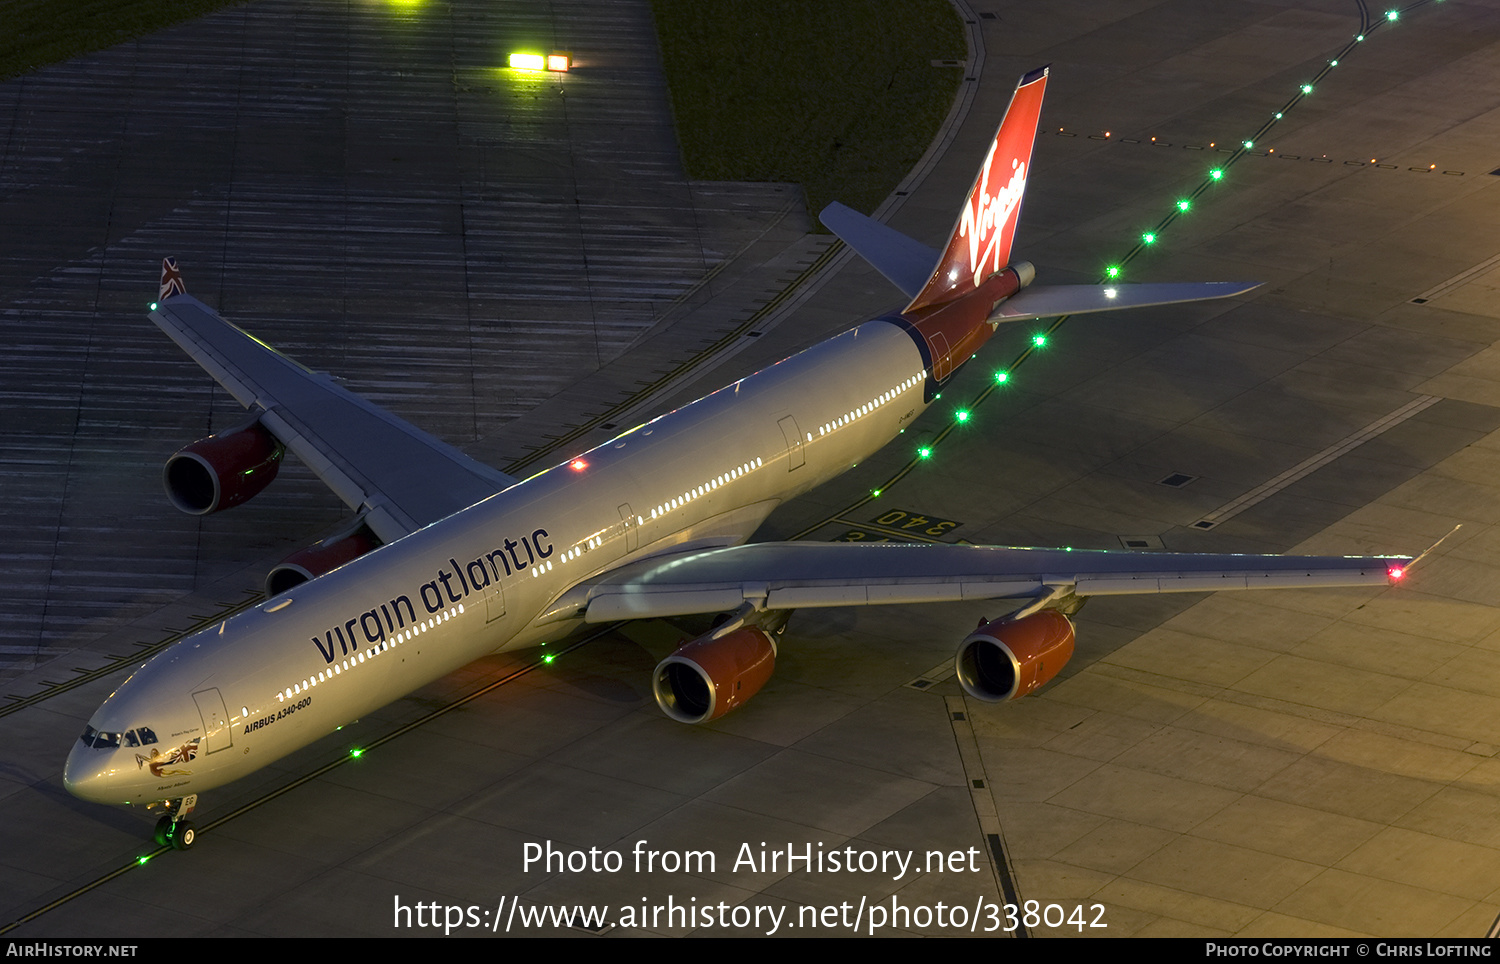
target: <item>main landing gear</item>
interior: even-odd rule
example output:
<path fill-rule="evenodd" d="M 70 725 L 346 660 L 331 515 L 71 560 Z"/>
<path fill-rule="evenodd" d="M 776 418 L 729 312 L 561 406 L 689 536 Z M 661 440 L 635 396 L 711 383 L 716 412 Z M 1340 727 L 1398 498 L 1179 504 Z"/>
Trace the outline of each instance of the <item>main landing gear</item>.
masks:
<path fill-rule="evenodd" d="M 196 827 L 186 817 L 195 808 L 197 796 L 194 794 L 177 800 L 167 800 L 151 806 L 152 810 L 160 806 L 167 811 L 157 821 L 154 833 L 154 841 L 161 846 L 169 845 L 178 850 L 188 850 L 194 845 L 196 838 Z"/>

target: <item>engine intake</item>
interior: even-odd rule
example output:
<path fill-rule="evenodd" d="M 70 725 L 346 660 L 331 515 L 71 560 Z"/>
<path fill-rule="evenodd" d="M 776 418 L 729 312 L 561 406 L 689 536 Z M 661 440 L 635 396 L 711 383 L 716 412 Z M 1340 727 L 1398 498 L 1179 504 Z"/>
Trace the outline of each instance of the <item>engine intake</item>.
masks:
<path fill-rule="evenodd" d="M 1068 617 L 1054 610 L 1044 610 L 1017 620 L 1000 619 L 984 623 L 960 644 L 955 662 L 957 676 L 965 691 L 977 699 L 994 702 L 1016 699 L 1031 693 L 1055 677 L 1074 652 L 1075 632 Z"/>
<path fill-rule="evenodd" d="M 335 569 L 377 548 L 381 543 L 362 526 L 353 532 L 339 538 L 326 539 L 292 554 L 278 564 L 267 574 L 264 585 L 267 596 L 274 596 Z"/>
<path fill-rule="evenodd" d="M 701 637 L 684 644 L 659 664 L 653 672 L 653 690 L 658 704 L 669 717 L 680 722 L 699 723 L 719 718 L 748 701 L 769 679 L 774 669 L 776 647 L 771 633 L 756 627 L 742 627 L 720 638 Z"/>
<path fill-rule="evenodd" d="M 275 479 L 285 450 L 271 433 L 256 421 L 232 431 L 207 437 L 184 447 L 168 460 L 164 469 L 164 482 L 170 499 L 177 508 L 190 514 L 205 515 L 242 504 L 260 492 Z"/>

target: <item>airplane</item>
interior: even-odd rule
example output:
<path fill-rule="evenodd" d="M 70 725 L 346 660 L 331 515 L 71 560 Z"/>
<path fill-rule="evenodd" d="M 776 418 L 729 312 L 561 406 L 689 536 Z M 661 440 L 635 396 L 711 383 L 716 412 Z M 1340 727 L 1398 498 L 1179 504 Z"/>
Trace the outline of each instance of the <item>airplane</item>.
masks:
<path fill-rule="evenodd" d="M 997 702 L 1028 696 L 1055 676 L 1074 650 L 1073 614 L 1092 595 L 1235 589 L 1389 585 L 1401 579 L 1410 557 L 1310 557 L 1081 551 L 972 546 L 747 541 L 774 508 L 869 457 L 912 424 L 1001 324 L 1026 319 L 1233 297 L 1257 286 L 1237 283 L 1038 286 L 1033 266 L 1010 258 L 1049 70 L 1043 67 L 1022 77 L 942 252 L 836 203 L 819 217 L 908 297 L 906 307 L 866 322 L 522 481 L 495 471 L 268 347 L 189 295 L 175 261 L 167 258 L 151 319 L 251 411 L 249 422 L 182 448 L 163 469 L 170 498 L 182 510 L 203 515 L 243 503 L 271 483 L 287 450 L 296 454 L 358 515 L 354 529 L 291 556 L 269 574 L 264 602 L 175 644 L 139 668 L 95 711 L 65 762 L 64 785 L 82 800 L 160 810 L 155 840 L 182 850 L 194 844 L 197 795 L 240 778 L 487 654 L 547 644 L 591 623 L 721 613 L 715 628 L 683 644 L 652 672 L 654 698 L 670 717 L 690 724 L 714 720 L 749 701 L 770 677 L 786 620 L 793 609 L 989 599 L 1006 612 L 962 639 L 954 661 L 960 686 L 975 699 Z"/>

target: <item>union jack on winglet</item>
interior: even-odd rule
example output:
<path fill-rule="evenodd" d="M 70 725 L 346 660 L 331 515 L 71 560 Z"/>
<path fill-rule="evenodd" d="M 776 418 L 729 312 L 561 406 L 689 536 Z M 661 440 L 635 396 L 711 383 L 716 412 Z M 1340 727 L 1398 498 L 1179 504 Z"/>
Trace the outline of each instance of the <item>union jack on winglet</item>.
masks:
<path fill-rule="evenodd" d="M 175 295 L 186 294 L 185 283 L 178 268 L 175 258 L 166 256 L 163 260 L 158 300 L 163 301 Z"/>

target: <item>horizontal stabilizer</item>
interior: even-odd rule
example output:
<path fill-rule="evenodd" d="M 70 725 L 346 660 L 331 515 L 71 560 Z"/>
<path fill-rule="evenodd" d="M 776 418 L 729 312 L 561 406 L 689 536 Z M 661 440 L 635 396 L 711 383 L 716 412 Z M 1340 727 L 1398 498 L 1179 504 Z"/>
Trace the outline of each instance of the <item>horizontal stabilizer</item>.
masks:
<path fill-rule="evenodd" d="M 821 222 L 903 292 L 908 297 L 914 297 L 925 285 L 939 259 L 938 251 L 889 227 L 837 202 L 833 202 L 818 215 Z"/>
<path fill-rule="evenodd" d="M 1160 306 L 1230 297 L 1246 293 L 1260 286 L 1260 282 L 1205 282 L 1201 283 L 1146 283 L 1142 284 L 1031 286 L 1002 303 L 989 317 L 992 322 L 1006 322 L 1136 308 Z"/>

